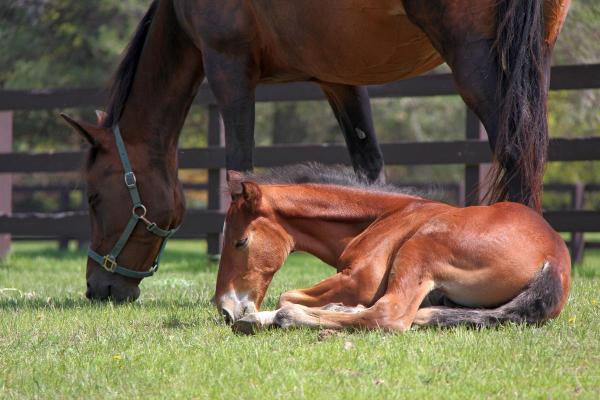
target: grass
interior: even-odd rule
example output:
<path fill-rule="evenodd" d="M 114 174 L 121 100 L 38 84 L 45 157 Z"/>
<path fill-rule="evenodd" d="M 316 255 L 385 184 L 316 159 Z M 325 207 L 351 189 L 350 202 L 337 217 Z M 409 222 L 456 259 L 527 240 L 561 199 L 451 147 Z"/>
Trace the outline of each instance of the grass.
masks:
<path fill-rule="evenodd" d="M 541 327 L 510 326 L 484 331 L 464 329 L 411 331 L 404 334 L 387 334 L 380 332 L 347 332 L 321 340 L 317 331 L 303 330 L 262 332 L 253 337 L 236 336 L 220 320 L 210 304 L 217 268 L 206 256 L 197 242 L 174 242 L 169 245 L 160 273 L 142 282 L 142 297 L 135 305 L 89 304 L 84 298 L 84 253 L 75 251 L 63 253 L 53 250 L 54 244 L 22 243 L 15 245 L 12 255 L 0 264 L 0 398 L 224 398 L 256 399 L 279 398 L 440 398 L 449 399 L 488 398 L 600 398 L 600 253 L 587 252 L 585 264 L 577 268 L 570 301 L 559 318 Z M 284 290 L 310 285 L 333 271 L 308 255 L 297 254 L 292 256 L 274 281 L 265 304 L 266 309 L 274 307 L 277 295 Z"/>

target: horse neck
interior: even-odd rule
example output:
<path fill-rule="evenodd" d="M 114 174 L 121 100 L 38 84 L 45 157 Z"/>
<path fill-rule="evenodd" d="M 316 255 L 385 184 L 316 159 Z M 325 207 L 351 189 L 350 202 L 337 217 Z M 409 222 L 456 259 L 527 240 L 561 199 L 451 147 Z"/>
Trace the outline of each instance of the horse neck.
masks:
<path fill-rule="evenodd" d="M 261 188 L 262 193 L 286 230 L 293 238 L 296 250 L 307 252 L 334 266 L 346 245 L 376 219 L 386 212 L 392 209 L 397 210 L 404 208 L 417 201 L 424 201 L 417 197 L 398 193 L 370 191 L 338 186 L 306 184 L 304 185 L 268 185 Z"/>
<path fill-rule="evenodd" d="M 201 54 L 181 29 L 170 2 L 160 1 L 154 15 L 136 68 L 134 77 L 119 122 L 125 142 L 150 147 L 151 152 L 166 156 L 176 170 L 176 152 L 179 135 L 192 102 L 203 79 Z"/>

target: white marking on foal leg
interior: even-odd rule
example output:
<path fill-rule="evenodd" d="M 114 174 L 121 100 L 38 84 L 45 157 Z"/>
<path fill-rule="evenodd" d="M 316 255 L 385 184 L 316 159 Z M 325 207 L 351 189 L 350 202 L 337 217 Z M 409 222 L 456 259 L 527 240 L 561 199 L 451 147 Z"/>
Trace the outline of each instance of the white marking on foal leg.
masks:
<path fill-rule="evenodd" d="M 233 331 L 236 332 L 246 334 L 253 334 L 260 330 L 274 325 L 274 321 L 278 310 L 273 311 L 269 311 L 257 312 L 247 315 L 241 319 L 235 322 L 232 326 Z"/>
<path fill-rule="evenodd" d="M 347 306 L 342 305 L 344 304 L 336 303 L 332 303 L 322 307 L 323 310 L 330 311 L 346 313 L 354 314 L 362 311 L 366 309 L 363 305 L 359 305 L 355 307 Z"/>

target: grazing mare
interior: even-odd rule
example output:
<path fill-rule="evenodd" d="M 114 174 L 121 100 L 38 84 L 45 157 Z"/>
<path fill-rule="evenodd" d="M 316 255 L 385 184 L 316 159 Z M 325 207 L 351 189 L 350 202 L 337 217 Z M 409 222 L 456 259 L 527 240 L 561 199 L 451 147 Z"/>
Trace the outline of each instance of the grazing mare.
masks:
<path fill-rule="evenodd" d="M 570 258 L 564 241 L 536 212 L 519 204 L 506 202 L 490 206 L 459 208 L 409 195 L 382 193 L 378 190 L 313 183 L 300 184 L 262 183 L 232 176 L 230 187 L 233 200 L 226 219 L 225 240 L 217 283 L 216 304 L 238 331 L 248 333 L 265 326 L 291 327 L 296 326 L 336 328 L 353 327 L 404 331 L 414 325 L 450 326 L 460 324 L 487 326 L 508 321 L 531 323 L 540 323 L 559 314 L 567 299 L 570 286 Z M 306 250 L 333 264 L 340 272 L 310 288 L 290 291 L 280 297 L 280 310 L 251 313 L 259 307 L 268 283 L 292 250 Z M 458 307 L 430 306 L 425 300 L 432 291 L 440 293 Z M 378 215 L 367 228 L 369 211 Z"/>
<path fill-rule="evenodd" d="M 367 90 L 360 85 L 383 83 L 423 74 L 445 61 L 450 66 L 460 95 L 482 120 L 499 165 L 493 178 L 494 201 L 507 197 L 538 209 L 547 139 L 546 104 L 551 53 L 571 0 L 372 0 L 367 3 L 357 0 L 322 1 L 208 0 L 154 0 L 144 16 L 115 75 L 106 111 L 98 126 L 66 119 L 92 146 L 86 171 L 91 211 L 92 249 L 99 256 L 87 262 L 88 298 L 137 299 L 140 279 L 114 273 L 118 262 L 141 275 L 149 274 L 162 246 L 162 238 L 137 226 L 124 246 L 119 245 L 120 232 L 124 232 L 132 210 L 126 210 L 128 188 L 123 186 L 123 170 L 113 133 L 119 128 L 148 214 L 161 229 L 174 228 L 180 222 L 184 207 L 177 177 L 176 143 L 183 121 L 202 81 L 206 76 L 221 111 L 225 124 L 227 170 L 252 170 L 255 89 L 258 84 L 297 81 L 314 81 L 321 86 L 343 131 L 354 169 L 372 181 L 382 176 L 383 160 L 374 132 Z M 100 265 L 96 260 L 118 247 L 119 254 Z"/>

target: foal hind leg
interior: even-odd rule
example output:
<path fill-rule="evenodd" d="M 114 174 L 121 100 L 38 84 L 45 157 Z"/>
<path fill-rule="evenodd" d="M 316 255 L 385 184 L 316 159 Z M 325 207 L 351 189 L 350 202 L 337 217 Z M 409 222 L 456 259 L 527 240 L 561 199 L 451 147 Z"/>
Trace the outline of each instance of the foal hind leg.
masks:
<path fill-rule="evenodd" d="M 378 143 L 373 125 L 370 103 L 368 93 L 365 87 L 328 83 L 321 83 L 321 88 L 325 94 L 343 132 L 354 170 L 360 175 L 365 177 L 371 182 L 377 181 L 385 182 L 383 155 Z"/>

